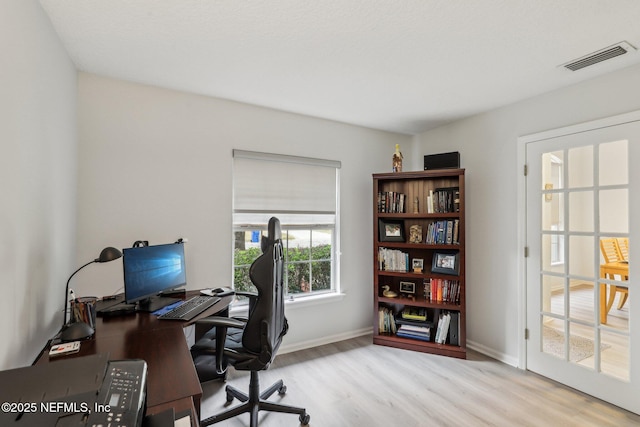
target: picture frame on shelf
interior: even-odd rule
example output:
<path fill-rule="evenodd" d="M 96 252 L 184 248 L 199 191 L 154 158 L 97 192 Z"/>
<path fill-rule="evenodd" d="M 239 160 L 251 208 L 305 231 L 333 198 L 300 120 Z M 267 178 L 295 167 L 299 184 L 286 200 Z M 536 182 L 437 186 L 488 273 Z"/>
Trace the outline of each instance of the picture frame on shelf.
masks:
<path fill-rule="evenodd" d="M 424 268 L 424 259 L 414 258 L 412 260 L 412 268 L 414 273 L 422 273 L 422 272 Z"/>
<path fill-rule="evenodd" d="M 399 284 L 399 289 L 400 293 L 410 294 L 414 294 L 415 292 L 415 283 L 411 282 L 400 281 Z"/>
<path fill-rule="evenodd" d="M 431 269 L 432 273 L 437 273 L 451 275 L 459 275 L 459 253 L 452 253 L 450 252 L 446 253 L 438 252 L 434 252 L 432 260 L 432 265 Z"/>
<path fill-rule="evenodd" d="M 402 220 L 379 219 L 379 225 L 378 229 L 379 233 L 379 242 L 404 242 L 406 241 L 404 225 L 404 221 Z"/>

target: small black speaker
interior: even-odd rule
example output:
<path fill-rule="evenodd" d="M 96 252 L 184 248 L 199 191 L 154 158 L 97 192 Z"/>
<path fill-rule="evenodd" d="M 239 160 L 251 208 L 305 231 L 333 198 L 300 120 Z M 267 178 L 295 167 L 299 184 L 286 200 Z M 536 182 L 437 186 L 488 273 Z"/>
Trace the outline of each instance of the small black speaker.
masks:
<path fill-rule="evenodd" d="M 448 153 L 444 153 L 429 155 L 424 155 L 424 170 L 440 169 L 455 168 L 460 168 L 460 152 L 450 152 Z"/>

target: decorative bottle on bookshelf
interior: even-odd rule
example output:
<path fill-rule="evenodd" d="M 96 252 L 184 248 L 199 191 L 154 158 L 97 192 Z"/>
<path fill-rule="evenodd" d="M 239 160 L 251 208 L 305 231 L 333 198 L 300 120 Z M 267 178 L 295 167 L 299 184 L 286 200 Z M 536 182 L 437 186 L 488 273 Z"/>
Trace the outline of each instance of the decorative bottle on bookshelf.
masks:
<path fill-rule="evenodd" d="M 464 175 L 464 169 L 442 169 L 425 171 L 373 174 L 374 220 L 373 228 L 374 312 L 374 344 L 384 345 L 466 359 L 466 307 Z M 412 208 L 406 209 L 405 200 L 414 202 Z"/>
<path fill-rule="evenodd" d="M 395 144 L 395 151 L 392 157 L 392 168 L 393 172 L 402 172 L 402 167 L 403 157 L 401 151 L 400 153 L 400 148 L 399 144 Z"/>

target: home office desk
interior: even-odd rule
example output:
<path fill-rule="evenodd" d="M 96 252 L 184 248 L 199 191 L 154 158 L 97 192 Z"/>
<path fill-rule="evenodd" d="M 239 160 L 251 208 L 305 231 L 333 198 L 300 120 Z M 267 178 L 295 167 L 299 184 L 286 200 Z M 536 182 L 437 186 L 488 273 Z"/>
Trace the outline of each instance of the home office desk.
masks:
<path fill-rule="evenodd" d="M 49 345 L 45 348 L 34 364 L 53 363 L 58 360 L 95 354 L 108 353 L 110 360 L 127 359 L 142 359 L 146 361 L 148 370 L 147 383 L 147 414 L 156 414 L 173 407 L 176 413 L 187 411 L 192 415 L 192 426 L 199 425 L 200 406 L 202 391 L 183 330 L 187 326 L 194 324 L 197 320 L 213 315 L 226 315 L 234 296 L 227 296 L 189 322 L 170 320 L 159 320 L 151 313 L 139 313 L 109 318 L 97 317 L 94 337 L 82 342 L 80 352 L 73 355 L 48 358 Z M 200 291 L 188 291 L 185 298 L 197 295 Z M 204 332 L 196 330 L 196 338 Z"/>

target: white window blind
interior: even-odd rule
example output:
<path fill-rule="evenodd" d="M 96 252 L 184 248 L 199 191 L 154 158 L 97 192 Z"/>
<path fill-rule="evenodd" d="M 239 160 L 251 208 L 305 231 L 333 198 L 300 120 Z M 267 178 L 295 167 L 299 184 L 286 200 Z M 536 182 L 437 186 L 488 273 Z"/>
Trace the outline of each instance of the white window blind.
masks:
<path fill-rule="evenodd" d="M 307 217 L 303 222 L 334 223 L 338 207 L 337 195 L 338 173 L 341 163 L 337 161 L 308 158 L 240 150 L 233 150 L 234 224 L 251 224 L 258 213 L 276 213 L 286 217 Z"/>

